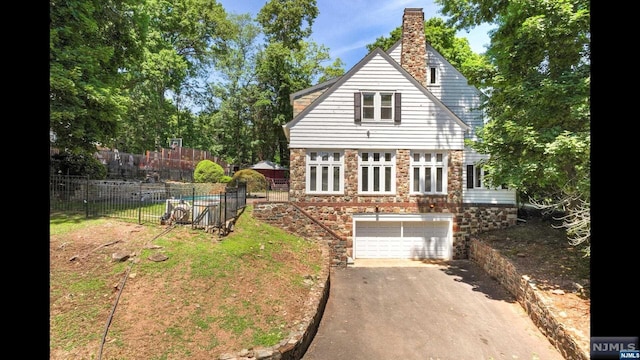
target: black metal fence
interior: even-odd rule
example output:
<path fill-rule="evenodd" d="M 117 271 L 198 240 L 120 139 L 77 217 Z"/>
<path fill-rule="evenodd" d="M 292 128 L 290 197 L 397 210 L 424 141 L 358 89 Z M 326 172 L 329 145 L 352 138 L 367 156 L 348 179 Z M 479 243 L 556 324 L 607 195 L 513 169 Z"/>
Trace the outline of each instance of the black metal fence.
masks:
<path fill-rule="evenodd" d="M 289 178 L 266 178 L 267 182 L 265 189 L 265 197 L 267 201 L 289 201 Z"/>
<path fill-rule="evenodd" d="M 133 220 L 139 223 L 167 223 L 190 224 L 193 228 L 218 229 L 225 232 L 233 226 L 240 210 L 245 207 L 247 198 L 246 183 L 228 184 L 225 188 L 219 184 L 195 183 L 150 183 L 139 181 L 94 180 L 81 176 L 51 175 L 49 186 L 49 199 L 50 213 L 69 213 L 82 214 L 86 217 L 112 217 Z"/>

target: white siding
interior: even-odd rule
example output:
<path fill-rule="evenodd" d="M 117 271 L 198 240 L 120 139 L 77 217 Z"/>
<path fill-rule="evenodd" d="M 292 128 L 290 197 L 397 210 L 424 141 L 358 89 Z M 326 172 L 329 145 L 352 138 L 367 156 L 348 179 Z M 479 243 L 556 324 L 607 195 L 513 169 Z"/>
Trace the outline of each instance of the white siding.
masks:
<path fill-rule="evenodd" d="M 437 97 L 453 112 L 466 123 L 474 128 L 483 125 L 483 119 L 482 112 L 477 109 L 481 102 L 481 93 L 474 87 L 468 84 L 467 79 L 435 50 L 430 45 L 427 48 L 428 67 L 438 67 L 439 84 L 435 85 L 427 84 L 427 88 Z M 428 69 L 427 74 L 431 74 Z"/>
<path fill-rule="evenodd" d="M 339 148 L 384 149 L 410 148 L 415 149 L 464 149 L 464 129 L 439 105 L 435 103 L 414 86 L 411 82 L 383 57 L 377 54 L 356 73 L 314 108 L 290 129 L 290 148 Z M 360 124 L 354 124 L 354 108 L 353 93 L 365 90 L 388 90 L 402 93 L 402 113 L 400 125 L 394 125 L 392 121 L 385 123 L 364 121 Z"/>
<path fill-rule="evenodd" d="M 469 189 L 466 184 L 467 178 L 467 165 L 476 165 L 477 162 L 488 157 L 488 155 L 480 154 L 468 148 L 464 151 L 464 164 L 462 168 L 462 177 L 464 180 L 464 184 L 462 193 L 463 203 L 504 204 L 517 204 L 516 195 L 516 191 L 511 189 L 487 189 L 479 188 Z"/>
<path fill-rule="evenodd" d="M 481 104 L 481 92 L 469 84 L 466 78 L 441 55 L 431 46 L 427 44 L 427 77 L 431 76 L 429 68 L 434 66 L 438 68 L 439 83 L 436 85 L 431 85 L 427 83 L 427 88 L 454 113 L 467 124 L 475 128 L 475 127 L 483 125 L 483 113 L 476 108 Z M 392 48 L 389 55 L 400 64 L 402 45 Z M 476 133 L 472 130 L 468 136 L 471 137 Z"/>

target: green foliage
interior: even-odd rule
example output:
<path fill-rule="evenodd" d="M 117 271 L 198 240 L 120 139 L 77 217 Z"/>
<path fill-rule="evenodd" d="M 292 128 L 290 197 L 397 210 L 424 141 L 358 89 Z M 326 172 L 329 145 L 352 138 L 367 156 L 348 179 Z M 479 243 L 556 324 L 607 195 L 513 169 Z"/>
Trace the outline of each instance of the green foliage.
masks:
<path fill-rule="evenodd" d="M 265 176 L 255 170 L 251 169 L 244 169 L 238 171 L 234 174 L 230 183 L 234 184 L 239 181 L 246 182 L 247 184 L 247 192 L 258 192 L 265 191 L 267 183 Z"/>
<path fill-rule="evenodd" d="M 96 142 L 107 143 L 117 136 L 118 124 L 125 114 L 129 101 L 125 88 L 122 84 L 123 76 L 121 70 L 137 60 L 141 54 L 141 39 L 145 26 L 137 0 L 72 0 L 60 2 L 56 1 L 50 2 L 50 83 L 49 92 L 50 128 L 56 135 L 56 147 L 73 151 L 94 151 Z"/>
<path fill-rule="evenodd" d="M 510 187 L 518 189 L 520 197 L 548 209 L 555 207 L 568 213 L 563 220 L 574 244 L 590 241 L 589 212 L 590 200 L 590 3 L 585 0 L 559 0 L 548 2 L 529 1 L 497 2 L 490 0 L 438 0 L 444 5 L 443 12 L 451 17 L 451 22 L 463 27 L 476 25 L 482 22 L 495 22 L 498 26 L 491 34 L 491 43 L 486 53 L 494 69 L 485 73 L 482 81 L 490 90 L 490 95 L 483 107 L 490 122 L 477 132 L 478 139 L 467 143 L 478 151 L 491 156 L 484 166 L 488 173 L 486 180 L 489 184 L 506 184 Z"/>
<path fill-rule="evenodd" d="M 221 183 L 225 183 L 225 184 L 230 182 L 232 181 L 232 177 L 227 175 L 223 175 L 220 179 L 219 182 Z"/>
<path fill-rule="evenodd" d="M 297 49 L 301 41 L 310 36 L 312 32 L 312 26 L 319 13 L 315 0 L 269 0 L 259 12 L 257 16 L 257 20 L 262 26 L 266 37 L 270 43 L 281 43 L 285 47 L 291 49 Z M 306 27 L 302 25 L 306 21 Z"/>
<path fill-rule="evenodd" d="M 478 86 L 482 86 L 482 75 L 490 71 L 491 68 L 486 58 L 482 55 L 477 54 L 473 52 L 466 38 L 460 38 L 456 37 L 456 29 L 448 25 L 440 18 L 433 17 L 425 21 L 424 26 L 425 37 L 428 43 L 443 56 L 466 77 L 469 82 Z M 367 45 L 367 49 L 371 51 L 378 47 L 386 51 L 402 38 L 402 26 L 399 26 L 392 30 L 388 37 L 383 36 L 377 38 L 375 42 Z"/>
<path fill-rule="evenodd" d="M 196 166 L 194 170 L 194 182 L 199 183 L 216 183 L 220 181 L 224 174 L 224 169 L 218 164 L 210 160 L 206 159 L 199 162 Z"/>
<path fill-rule="evenodd" d="M 105 179 L 107 174 L 107 168 L 92 154 L 84 152 L 78 152 L 76 153 L 68 152 L 52 155 L 51 169 L 56 173 L 66 175 L 72 175 L 87 176 L 91 179 Z"/>

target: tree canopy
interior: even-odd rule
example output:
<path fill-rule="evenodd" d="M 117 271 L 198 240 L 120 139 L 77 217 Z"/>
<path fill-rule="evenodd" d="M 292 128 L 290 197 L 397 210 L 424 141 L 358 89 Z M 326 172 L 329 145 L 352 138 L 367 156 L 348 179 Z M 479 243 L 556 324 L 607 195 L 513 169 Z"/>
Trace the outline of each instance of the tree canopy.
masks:
<path fill-rule="evenodd" d="M 564 224 L 574 244 L 587 244 L 585 251 L 589 254 L 590 226 L 589 213 L 590 201 L 590 2 L 585 0 L 557 0 L 552 2 L 536 0 L 499 1 L 489 0 L 437 0 L 443 7 L 443 14 L 451 16 L 449 24 L 463 29 L 485 22 L 495 23 L 498 27 L 490 34 L 491 42 L 486 52 L 492 68 L 481 75 L 481 83 L 490 95 L 483 107 L 489 120 L 478 132 L 478 140 L 468 143 L 477 151 L 492 155 L 484 165 L 488 175 L 486 180 L 493 185 L 505 184 L 518 190 L 523 199 L 543 208 L 565 211 Z"/>

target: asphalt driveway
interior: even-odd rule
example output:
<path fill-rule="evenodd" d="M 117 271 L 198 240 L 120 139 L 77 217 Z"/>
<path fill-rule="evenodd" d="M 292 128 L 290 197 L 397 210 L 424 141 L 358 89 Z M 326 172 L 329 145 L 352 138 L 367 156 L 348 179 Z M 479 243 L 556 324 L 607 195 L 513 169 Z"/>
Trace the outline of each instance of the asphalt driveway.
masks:
<path fill-rule="evenodd" d="M 356 266 L 344 269 L 336 268 L 331 270 L 329 298 L 318 331 L 302 360 L 367 359 L 415 359 L 496 360 L 501 359 L 554 360 L 563 358 L 531 321 L 522 308 L 506 290 L 471 261 L 458 260 L 443 264 L 431 264 L 414 267 L 404 265 L 420 263 L 410 261 L 397 264 L 362 262 L 356 262 Z"/>

